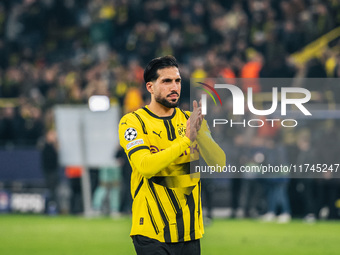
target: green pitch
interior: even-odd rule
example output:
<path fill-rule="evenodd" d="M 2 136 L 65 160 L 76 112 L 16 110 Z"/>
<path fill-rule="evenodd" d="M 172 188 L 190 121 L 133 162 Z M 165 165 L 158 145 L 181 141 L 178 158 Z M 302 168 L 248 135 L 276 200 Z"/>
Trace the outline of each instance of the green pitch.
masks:
<path fill-rule="evenodd" d="M 87 219 L 80 217 L 55 217 L 26 215 L 0 215 L 0 254 L 7 255 L 71 255 L 75 254 L 88 255 L 100 254 L 105 255 L 120 254 L 124 255 L 135 254 L 131 240 L 129 236 L 130 218 L 116 219 L 105 218 Z M 306 224 L 298 220 L 282 225 L 275 223 L 263 223 L 252 220 L 215 220 L 211 225 L 205 228 L 206 232 L 201 243 L 203 255 L 228 254 L 262 254 L 273 254 L 277 255 L 284 254 L 303 254 L 314 255 L 340 254 L 340 222 L 333 221 L 325 222 L 318 222 L 312 225 Z"/>

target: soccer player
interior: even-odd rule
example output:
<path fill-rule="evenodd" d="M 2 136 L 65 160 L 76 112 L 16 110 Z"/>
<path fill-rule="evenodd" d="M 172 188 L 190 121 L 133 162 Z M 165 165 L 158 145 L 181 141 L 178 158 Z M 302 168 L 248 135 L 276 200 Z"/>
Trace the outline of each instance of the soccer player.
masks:
<path fill-rule="evenodd" d="M 181 78 L 176 60 L 173 56 L 166 56 L 151 60 L 143 72 L 147 90 L 151 93 L 151 103 L 146 106 L 122 117 L 119 126 L 120 145 L 124 148 L 132 167 L 131 184 L 131 193 L 133 198 L 132 213 L 132 224 L 131 235 L 137 254 L 188 254 L 193 255 L 200 254 L 200 239 L 204 233 L 202 216 L 201 195 L 201 186 L 199 173 L 190 173 L 190 164 L 195 164 L 199 159 L 200 154 L 208 164 L 214 164 L 225 165 L 225 154 L 212 138 L 208 126 L 201 113 L 201 109 L 194 100 L 192 113 L 183 111 L 177 107 L 181 91 Z"/>

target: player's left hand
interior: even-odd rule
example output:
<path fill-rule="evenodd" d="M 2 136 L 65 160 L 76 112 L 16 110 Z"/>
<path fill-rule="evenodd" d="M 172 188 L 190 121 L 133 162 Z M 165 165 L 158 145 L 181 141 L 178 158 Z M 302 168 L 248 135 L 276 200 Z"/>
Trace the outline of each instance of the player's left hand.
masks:
<path fill-rule="evenodd" d="M 190 117 L 191 119 L 191 124 L 196 128 L 197 132 L 199 131 L 204 117 L 202 114 L 201 105 L 201 100 L 199 104 L 200 104 L 198 108 L 198 104 L 196 100 L 194 100 L 193 103 L 193 111 Z"/>

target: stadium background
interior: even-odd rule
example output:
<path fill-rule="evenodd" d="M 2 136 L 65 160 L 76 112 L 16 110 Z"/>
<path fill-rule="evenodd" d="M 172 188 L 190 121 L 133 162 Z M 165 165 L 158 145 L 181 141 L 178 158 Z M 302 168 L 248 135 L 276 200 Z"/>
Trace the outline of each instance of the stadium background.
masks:
<path fill-rule="evenodd" d="M 190 78 L 220 77 L 227 78 L 289 78 L 294 77 L 317 78 L 340 78 L 339 38 L 340 34 L 340 2 L 335 0 L 279 0 L 220 1 L 158 0 L 153 1 L 127 0 L 2 0 L 0 4 L 0 202 L 1 218 L 18 211 L 32 213 L 32 209 L 23 209 L 20 205 L 27 197 L 18 197 L 19 210 L 11 208 L 11 194 L 40 194 L 44 200 L 30 196 L 31 202 L 46 203 L 39 212 L 51 215 L 81 215 L 83 209 L 81 195 L 80 169 L 76 167 L 57 167 L 57 173 L 47 178 L 43 168 L 44 151 L 54 158 L 53 146 L 46 149 L 46 141 L 56 142 L 54 111 L 55 105 L 86 105 L 91 95 L 105 95 L 109 97 L 112 105 L 119 105 L 122 114 L 147 103 L 149 98 L 143 84 L 143 68 L 148 61 L 157 56 L 172 54 L 179 60 L 182 79 L 182 107 L 188 109 Z M 229 159 L 240 164 L 249 163 L 251 156 L 247 159 L 241 157 L 245 151 L 250 154 L 267 139 L 272 139 L 287 151 L 287 160 L 292 163 L 298 162 L 299 155 L 308 154 L 305 149 L 306 144 L 312 145 L 320 162 L 336 163 L 339 151 L 339 133 L 337 120 L 314 120 L 300 129 L 285 134 L 279 130 L 259 129 L 250 139 L 255 142 L 246 145 L 242 138 L 246 135 L 239 130 L 228 132 L 226 143 L 231 149 Z M 261 192 L 264 183 L 248 183 L 223 179 L 209 181 L 206 186 L 208 197 L 213 191 L 213 196 L 205 201 L 205 207 L 225 208 L 229 210 L 213 211 L 223 217 L 257 218 L 266 211 L 266 197 Z M 303 219 L 311 206 L 305 202 L 311 200 L 318 213 L 314 217 L 324 219 L 339 219 L 339 181 L 322 178 L 308 182 L 287 179 L 287 190 L 293 218 Z M 122 184 L 119 167 L 100 175 L 98 169 L 90 169 L 92 193 L 107 178 L 112 181 L 113 195 L 117 198 Z M 306 87 L 318 95 L 315 100 L 331 106 L 339 101 L 339 88 L 319 87 Z M 104 205 L 99 205 L 101 214 L 116 217 L 119 210 L 117 199 L 109 205 L 106 197 Z M 259 226 L 247 221 L 238 223 L 246 231 Z M 258 85 L 255 89 L 258 94 L 269 92 Z M 237 222 L 220 221 L 228 227 L 228 223 L 238 229 Z M 281 229 L 274 227 L 268 235 L 280 233 Z M 51 187 L 55 187 L 55 198 L 51 192 Z"/>

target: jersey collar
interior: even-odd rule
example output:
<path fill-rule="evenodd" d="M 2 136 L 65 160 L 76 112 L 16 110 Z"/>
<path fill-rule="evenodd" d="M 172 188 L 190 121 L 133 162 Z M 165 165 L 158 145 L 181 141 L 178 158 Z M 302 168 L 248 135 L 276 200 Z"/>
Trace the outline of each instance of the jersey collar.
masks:
<path fill-rule="evenodd" d="M 155 118 L 164 120 L 171 119 L 175 116 L 176 112 L 176 108 L 174 108 L 173 114 L 170 116 L 162 117 L 158 116 L 149 110 L 147 106 L 146 106 L 142 108 L 144 110 L 151 116 Z"/>

